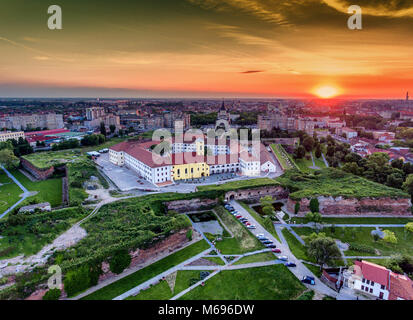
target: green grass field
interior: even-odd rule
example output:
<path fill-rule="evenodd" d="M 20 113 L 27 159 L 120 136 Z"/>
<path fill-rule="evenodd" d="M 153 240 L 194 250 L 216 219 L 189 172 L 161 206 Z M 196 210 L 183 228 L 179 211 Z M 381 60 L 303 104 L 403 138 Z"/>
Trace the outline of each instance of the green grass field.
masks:
<path fill-rule="evenodd" d="M 312 262 L 316 262 L 311 258 L 307 255 L 307 251 L 305 246 L 300 243 L 288 229 L 284 228 L 282 231 L 282 233 L 286 240 L 291 251 L 296 258 L 299 259 Z"/>
<path fill-rule="evenodd" d="M 304 285 L 283 265 L 275 265 L 262 267 L 227 271 L 223 271 L 206 281 L 205 286 L 199 286 L 181 297 L 182 300 L 293 300 L 299 297 L 305 289 Z"/>
<path fill-rule="evenodd" d="M 272 179 L 268 178 L 258 178 L 256 179 L 242 180 L 229 182 L 224 184 L 218 185 L 199 186 L 197 187 L 198 191 L 229 191 L 246 188 L 251 188 L 263 186 L 278 185 L 279 185 L 279 183 Z"/>
<path fill-rule="evenodd" d="M 2 213 L 18 201 L 20 200 L 20 196 L 23 192 L 7 175 L 3 170 L 0 170 L 0 184 L 1 182 L 0 189 L 0 213 Z"/>
<path fill-rule="evenodd" d="M 48 202 L 54 207 L 60 206 L 62 202 L 62 178 L 43 180 L 45 181 L 33 182 L 18 170 L 14 170 L 10 173 L 25 187 L 30 191 L 38 191 L 38 194 L 34 196 L 39 200 L 38 203 L 44 202 Z"/>
<path fill-rule="evenodd" d="M 265 219 L 253 209 L 248 206 L 247 204 L 240 202 L 241 206 L 248 211 L 257 222 L 262 226 L 270 233 L 279 241 L 281 241 L 280 240 L 273 225 L 271 225 L 267 226 L 264 222 Z"/>
<path fill-rule="evenodd" d="M 203 240 L 183 249 L 136 272 L 98 290 L 82 299 L 83 300 L 110 300 L 144 282 L 169 269 L 200 253 L 209 248 L 209 245 Z"/>
<path fill-rule="evenodd" d="M 265 253 L 261 253 L 248 256 L 242 258 L 233 264 L 236 265 L 245 264 L 258 262 L 262 262 L 271 261 L 276 259 L 275 255 L 271 252 L 263 252 Z"/>
<path fill-rule="evenodd" d="M 273 151 L 281 165 L 282 169 L 286 170 L 294 168 L 295 165 L 293 161 L 289 156 L 282 146 L 278 144 L 271 144 L 271 147 Z"/>
<path fill-rule="evenodd" d="M 265 247 L 244 227 L 236 218 L 229 214 L 229 212 L 222 207 L 218 207 L 214 210 L 224 223 L 233 234 L 235 238 L 226 238 L 216 243 L 216 248 L 220 250 L 222 254 L 240 254 L 244 253 L 263 249 Z"/>
<path fill-rule="evenodd" d="M 168 281 L 162 281 L 146 290 L 140 292 L 138 295 L 129 297 L 125 300 L 168 300 L 182 291 L 190 287 L 190 283 L 191 279 L 199 278 L 200 274 L 200 271 L 184 271 L 182 270 L 177 272 L 177 274 L 174 288 L 173 292 L 171 289 L 167 282 Z"/>
<path fill-rule="evenodd" d="M 321 222 L 328 224 L 405 224 L 411 222 L 413 222 L 413 218 L 383 217 L 384 218 L 368 217 L 341 217 L 343 218 L 337 217 L 323 217 Z M 291 217 L 291 223 L 308 223 L 305 217 Z"/>
<path fill-rule="evenodd" d="M 207 257 L 203 258 L 205 259 L 212 262 L 216 263 L 218 265 L 223 265 L 225 264 L 223 260 L 221 258 L 217 257 Z"/>
<path fill-rule="evenodd" d="M 398 240 L 398 244 L 393 244 L 387 243 L 381 240 L 375 241 L 371 235 L 371 231 L 376 228 L 361 227 L 351 228 L 335 228 L 335 232 L 332 232 L 331 228 L 327 227 L 322 230 L 326 235 L 344 242 L 367 246 L 380 251 L 381 255 L 388 256 L 398 253 L 403 254 L 413 255 L 413 234 L 405 232 L 404 228 L 383 228 L 394 232 Z M 369 256 L 374 254 L 364 252 L 360 252 L 353 250 L 344 252 L 346 256 Z M 314 230 L 310 228 L 293 228 L 300 235 L 308 235 L 314 232 Z"/>
<path fill-rule="evenodd" d="M 77 161 L 82 159 L 86 159 L 85 155 L 81 153 L 79 149 L 71 149 L 69 150 L 59 151 L 41 152 L 29 154 L 21 157 L 31 162 L 35 166 L 40 169 L 44 169 L 49 168 L 52 166 L 63 164 L 69 162 L 67 161 L 75 160 Z"/>

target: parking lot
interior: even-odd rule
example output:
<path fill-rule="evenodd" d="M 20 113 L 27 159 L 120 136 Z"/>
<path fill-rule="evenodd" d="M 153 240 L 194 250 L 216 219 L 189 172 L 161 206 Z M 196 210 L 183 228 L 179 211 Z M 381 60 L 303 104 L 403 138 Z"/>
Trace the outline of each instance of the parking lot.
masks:
<path fill-rule="evenodd" d="M 110 154 L 106 153 L 97 158 L 96 163 L 101 166 L 102 171 L 106 174 L 113 183 L 122 191 L 128 191 L 136 189 L 146 190 L 144 189 L 153 190 L 158 190 L 158 187 L 147 181 L 143 179 L 139 179 L 138 175 L 133 171 L 125 167 L 120 167 L 113 164 L 109 161 L 109 155 Z"/>

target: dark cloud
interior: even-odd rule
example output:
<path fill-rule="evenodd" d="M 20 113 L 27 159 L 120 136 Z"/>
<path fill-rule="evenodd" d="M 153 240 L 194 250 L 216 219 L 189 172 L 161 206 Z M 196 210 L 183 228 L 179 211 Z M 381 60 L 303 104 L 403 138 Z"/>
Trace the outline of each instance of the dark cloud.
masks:
<path fill-rule="evenodd" d="M 264 70 L 248 70 L 246 71 L 241 72 L 239 73 L 246 74 L 251 74 L 265 72 Z"/>

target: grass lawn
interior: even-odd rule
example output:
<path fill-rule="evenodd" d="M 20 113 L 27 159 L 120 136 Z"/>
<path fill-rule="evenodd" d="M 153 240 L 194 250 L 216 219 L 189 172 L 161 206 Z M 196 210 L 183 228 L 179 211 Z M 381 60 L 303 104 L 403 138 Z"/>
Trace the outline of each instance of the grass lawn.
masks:
<path fill-rule="evenodd" d="M 82 299 L 83 300 L 110 300 L 144 282 L 169 269 L 200 253 L 209 248 L 209 245 L 203 240 L 183 249 L 136 272 L 98 290 Z"/>
<path fill-rule="evenodd" d="M 230 191 L 240 189 L 257 187 L 264 186 L 279 185 L 279 183 L 272 179 L 268 178 L 258 178 L 254 179 L 242 180 L 234 181 L 218 185 L 197 186 L 198 191 Z"/>
<path fill-rule="evenodd" d="M 319 159 L 315 156 L 315 151 L 312 151 L 315 164 L 317 166 L 320 168 L 326 168 L 326 166 L 321 156 Z"/>
<path fill-rule="evenodd" d="M 257 222 L 262 226 L 270 233 L 279 241 L 281 242 L 275 229 L 273 224 L 269 225 L 268 225 L 264 222 L 265 220 L 262 216 L 253 209 L 251 208 L 246 204 L 242 202 L 240 202 L 241 206 L 248 211 Z"/>
<path fill-rule="evenodd" d="M 289 156 L 282 146 L 283 145 L 275 144 L 271 144 L 271 147 L 275 154 L 283 169 L 286 170 L 294 168 L 294 164 L 295 165 L 293 161 Z"/>
<path fill-rule="evenodd" d="M 305 289 L 304 285 L 283 265 L 276 265 L 262 267 L 228 271 L 230 270 L 223 271 L 206 281 L 205 286 L 199 286 L 181 297 L 182 300 L 292 300 L 297 298 Z"/>
<path fill-rule="evenodd" d="M 234 236 L 234 238 L 226 238 L 216 243 L 216 248 L 220 250 L 222 254 L 240 254 L 244 253 L 263 249 L 265 247 L 244 227 L 236 218 L 229 214 L 229 212 L 222 207 L 217 207 L 215 210 L 216 214 L 218 215 Z"/>
<path fill-rule="evenodd" d="M 381 218 L 369 217 L 341 217 L 343 218 L 337 217 L 323 217 L 322 222 L 328 224 L 405 224 L 411 222 L 413 222 L 413 218 L 406 218 L 390 217 L 386 218 L 386 217 Z M 291 223 L 295 222 L 298 223 L 307 223 L 306 218 L 302 217 L 291 217 Z"/>
<path fill-rule="evenodd" d="M 177 272 L 176 280 L 173 292 L 170 287 L 166 281 L 162 281 L 146 290 L 140 292 L 138 295 L 129 297 L 125 300 L 168 300 L 182 291 L 190 287 L 190 283 L 191 279 L 198 279 L 200 276 L 200 271 L 184 271 L 182 270 Z"/>
<path fill-rule="evenodd" d="M 312 300 L 315 294 L 316 293 L 312 290 L 308 291 L 304 293 L 296 299 L 299 300 Z"/>
<path fill-rule="evenodd" d="M 361 177 L 350 174 L 335 168 L 326 168 L 318 171 L 318 175 L 312 174 L 308 174 L 292 170 L 287 171 L 281 176 L 276 179 L 283 186 L 289 189 L 291 192 L 289 196 L 293 200 L 299 200 L 305 198 L 311 198 L 321 196 L 330 196 L 335 197 L 340 196 L 346 198 L 355 198 L 359 199 L 368 197 L 375 198 L 387 197 L 396 198 L 410 198 L 410 196 L 402 190 L 393 188 L 380 184 L 374 182 Z M 381 209 L 377 208 L 378 212 Z"/>
<path fill-rule="evenodd" d="M 62 202 L 62 178 L 43 180 L 45 181 L 33 182 L 18 170 L 14 170 L 10 173 L 25 187 L 30 191 L 38 191 L 38 194 L 34 197 L 38 198 L 40 203 L 43 202 L 48 202 L 54 207 L 60 206 Z"/>
<path fill-rule="evenodd" d="M 288 229 L 284 228 L 283 227 L 282 232 L 282 233 L 286 240 L 291 251 L 296 258 L 299 259 L 312 262 L 316 262 L 311 258 L 307 255 L 307 251 L 305 246 L 300 243 Z"/>
<path fill-rule="evenodd" d="M 322 273 L 320 269 L 320 267 L 312 265 L 313 264 L 303 263 L 316 277 L 320 277 Z"/>
<path fill-rule="evenodd" d="M 0 213 L 2 213 L 18 201 L 20 200 L 19 194 L 20 196 L 23 192 L 7 175 L 3 170 L 0 170 L 0 183 L 3 185 L 0 185 Z"/>
<path fill-rule="evenodd" d="M 234 265 L 245 264 L 257 262 L 263 262 L 275 260 L 276 258 L 274 254 L 270 252 L 263 252 L 265 253 L 261 253 L 244 257 L 234 263 Z"/>
<path fill-rule="evenodd" d="M 221 258 L 217 257 L 206 257 L 203 259 L 216 263 L 218 265 L 223 265 L 225 264 L 223 260 Z"/>
<path fill-rule="evenodd" d="M 328 226 L 321 231 L 327 234 L 326 235 L 347 243 L 353 243 L 357 245 L 362 245 L 379 250 L 382 256 L 390 256 L 399 253 L 413 255 L 413 235 L 405 232 L 404 228 L 383 228 L 394 232 L 398 240 L 398 244 L 391 244 L 380 240 L 376 242 L 371 235 L 371 231 L 375 228 L 360 227 L 350 228 L 336 228 L 334 234 Z M 374 254 L 364 252 L 360 252 L 353 250 L 344 252 L 346 256 L 369 256 Z M 315 231 L 310 228 L 293 228 L 299 235 L 308 235 Z"/>
<path fill-rule="evenodd" d="M 313 161 L 312 163 L 311 157 L 308 161 L 305 157 L 301 159 L 296 159 L 295 162 L 301 171 L 306 173 L 310 173 L 316 170 L 310 168 L 308 168 L 313 166 Z M 306 155 L 306 156 L 308 155 L 309 156 L 308 152 Z"/>
<path fill-rule="evenodd" d="M 79 149 L 69 149 L 71 150 L 57 151 L 41 152 L 29 154 L 21 157 L 31 162 L 35 166 L 40 169 L 44 169 L 49 168 L 52 166 L 66 163 L 71 160 L 75 160 L 86 159 L 86 156 L 79 151 Z"/>

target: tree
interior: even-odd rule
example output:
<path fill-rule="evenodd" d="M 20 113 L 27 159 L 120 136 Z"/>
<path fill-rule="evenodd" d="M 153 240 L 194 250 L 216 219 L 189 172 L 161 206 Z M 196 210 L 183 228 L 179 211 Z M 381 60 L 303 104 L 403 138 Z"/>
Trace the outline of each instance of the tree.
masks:
<path fill-rule="evenodd" d="M 310 200 L 310 202 L 309 207 L 312 213 L 319 212 L 319 202 L 317 198 L 314 198 Z"/>
<path fill-rule="evenodd" d="M 301 159 L 305 156 L 306 152 L 306 150 L 301 144 L 300 147 L 299 145 L 295 151 L 294 150 L 294 155 L 296 159 Z"/>
<path fill-rule="evenodd" d="M 413 174 L 409 174 L 402 186 L 403 190 L 410 194 L 413 201 Z"/>
<path fill-rule="evenodd" d="M 68 271 L 65 277 L 64 282 L 64 289 L 66 292 L 68 296 L 72 296 L 79 292 L 80 292 L 90 287 L 89 265 L 85 265 L 81 267 L 77 269 Z"/>
<path fill-rule="evenodd" d="M 348 163 L 345 163 L 342 168 L 343 171 L 356 175 L 362 175 L 364 171 L 363 168 L 359 167 L 356 162 L 352 162 Z"/>
<path fill-rule="evenodd" d="M 393 232 L 389 230 L 383 230 L 384 235 L 383 240 L 385 242 L 395 244 L 398 242 L 397 238 L 394 232 Z"/>
<path fill-rule="evenodd" d="M 8 149 L 2 149 L 4 150 L 0 150 L 0 164 L 4 166 L 7 169 L 11 169 L 16 168 L 19 164 L 19 160 L 14 154 L 12 150 Z"/>
<path fill-rule="evenodd" d="M 116 129 L 116 126 L 114 125 L 110 125 L 109 128 L 112 135 L 115 131 Z"/>
<path fill-rule="evenodd" d="M 101 122 L 100 125 L 100 133 L 105 136 L 107 135 L 105 123 L 104 125 L 104 122 Z"/>
<path fill-rule="evenodd" d="M 308 248 L 307 253 L 315 259 L 320 266 L 320 270 L 326 264 L 330 263 L 333 260 L 341 256 L 341 252 L 337 246 L 335 240 L 327 236 L 323 233 L 316 234 L 314 233 L 309 236 Z"/>
<path fill-rule="evenodd" d="M 128 252 L 127 250 L 120 250 L 115 253 L 110 260 L 109 266 L 111 271 L 116 274 L 119 274 L 123 272 L 123 270 L 129 266 L 131 262 L 131 257 Z"/>
<path fill-rule="evenodd" d="M 403 175 L 399 173 L 392 173 L 387 177 L 386 184 L 387 186 L 400 189 L 402 187 L 403 183 Z"/>
<path fill-rule="evenodd" d="M 188 229 L 188 230 L 186 234 L 186 238 L 190 241 L 192 240 L 193 231 L 192 229 Z"/>
<path fill-rule="evenodd" d="M 267 196 L 261 197 L 260 199 L 260 203 L 262 207 L 268 206 L 272 206 L 272 204 L 274 201 L 273 197 L 269 195 Z"/>
<path fill-rule="evenodd" d="M 320 213 L 316 212 L 308 212 L 305 217 L 308 222 L 320 223 L 322 220 L 322 215 Z"/>
<path fill-rule="evenodd" d="M 269 216 L 273 215 L 274 211 L 274 209 L 272 205 L 270 206 L 266 206 L 262 208 L 262 210 L 264 214 L 265 215 Z"/>
<path fill-rule="evenodd" d="M 295 214 L 298 214 L 300 209 L 300 202 L 296 202 L 295 205 L 294 210 Z"/>
<path fill-rule="evenodd" d="M 42 299 L 45 300 L 59 300 L 59 299 L 61 295 L 61 290 L 56 288 L 57 289 L 51 289 L 47 291 L 45 295 L 44 295 Z"/>
<path fill-rule="evenodd" d="M 322 155 L 321 147 L 319 143 L 316 148 L 315 153 L 316 158 L 320 158 Z"/>
<path fill-rule="evenodd" d="M 303 145 L 307 152 L 309 152 L 313 150 L 314 144 L 315 142 L 313 138 L 309 136 L 307 136 L 303 141 Z"/>
<path fill-rule="evenodd" d="M 405 230 L 411 233 L 413 233 L 413 222 L 410 222 L 405 225 Z"/>

